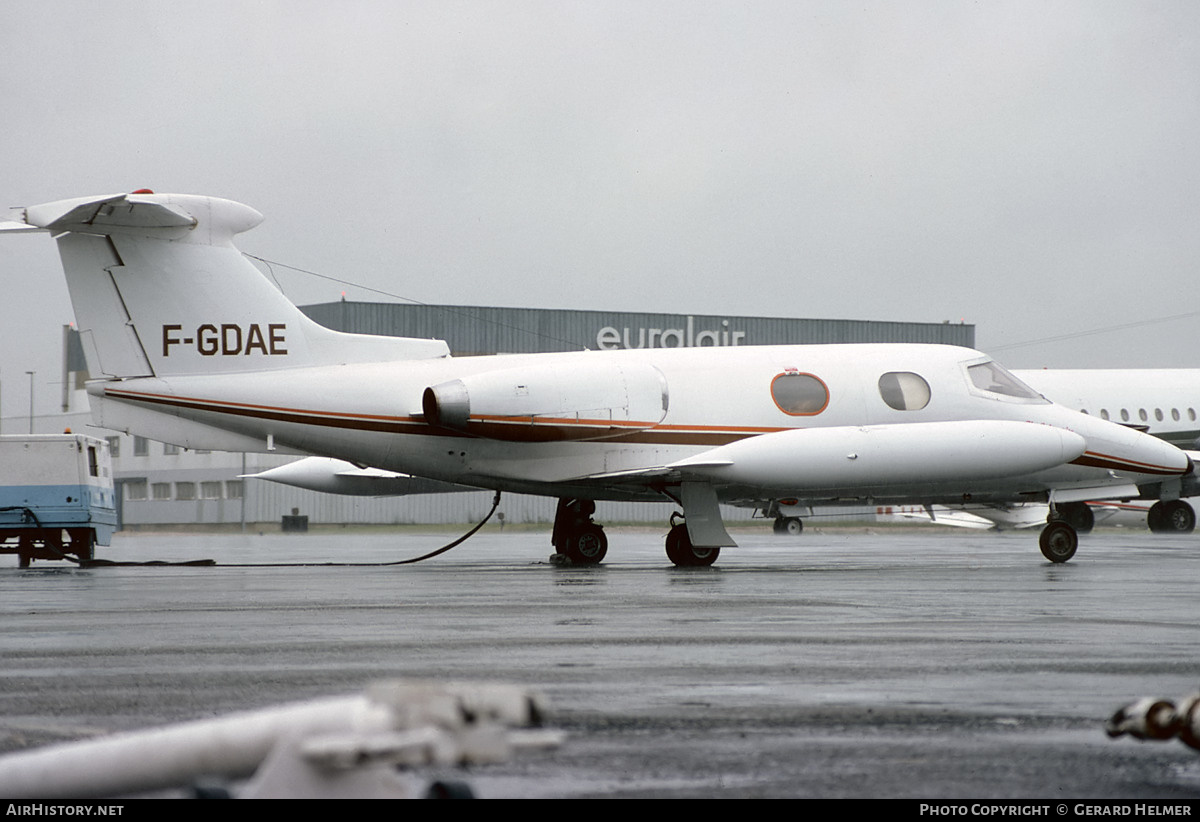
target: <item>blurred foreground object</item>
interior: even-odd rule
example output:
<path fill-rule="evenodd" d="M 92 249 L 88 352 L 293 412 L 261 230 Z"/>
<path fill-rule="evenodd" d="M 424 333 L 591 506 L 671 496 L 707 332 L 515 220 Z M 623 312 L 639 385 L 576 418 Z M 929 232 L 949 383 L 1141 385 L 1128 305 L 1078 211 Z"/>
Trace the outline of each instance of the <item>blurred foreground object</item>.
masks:
<path fill-rule="evenodd" d="M 402 770 L 502 762 L 525 747 L 554 747 L 562 743 L 563 733 L 539 728 L 546 709 L 541 695 L 522 687 L 494 683 L 402 681 L 376 683 L 359 696 L 329 698 L 50 747 L 0 757 L 0 794 L 7 797 L 90 798 L 121 796 L 205 785 L 205 791 L 237 798 L 417 798 L 416 777 Z M 440 783 L 430 788 L 430 795 L 469 793 L 458 783 Z"/>

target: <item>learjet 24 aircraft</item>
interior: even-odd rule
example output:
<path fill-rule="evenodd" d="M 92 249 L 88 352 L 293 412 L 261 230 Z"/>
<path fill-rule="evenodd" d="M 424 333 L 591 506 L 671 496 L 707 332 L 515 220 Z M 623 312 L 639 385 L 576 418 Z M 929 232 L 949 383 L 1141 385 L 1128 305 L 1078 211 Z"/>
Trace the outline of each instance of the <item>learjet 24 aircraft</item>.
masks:
<path fill-rule="evenodd" d="M 592 521 L 595 500 L 675 501 L 684 517 L 666 536 L 667 555 L 677 565 L 709 565 L 731 540 L 720 518 L 719 503 L 759 507 L 860 501 L 879 504 L 1021 501 L 1061 502 L 1142 493 L 1169 499 L 1194 469 L 1184 452 L 1146 434 L 1052 404 L 979 351 L 950 346 L 905 344 L 713 347 L 451 357 L 444 341 L 339 333 L 308 320 L 233 244 L 233 236 L 262 222 L 258 211 L 225 199 L 140 192 L 67 200 L 13 210 L 0 227 L 11 231 L 48 230 L 57 242 L 93 380 L 87 387 L 96 424 L 191 448 L 313 454 L 458 485 L 559 497 L 553 540 L 558 551 L 580 564 L 599 563 L 608 548 L 602 527 Z M 1071 524 L 1052 518 L 1041 534 L 1040 547 L 1050 561 L 1063 562 L 1076 552 L 1078 536 Z"/>

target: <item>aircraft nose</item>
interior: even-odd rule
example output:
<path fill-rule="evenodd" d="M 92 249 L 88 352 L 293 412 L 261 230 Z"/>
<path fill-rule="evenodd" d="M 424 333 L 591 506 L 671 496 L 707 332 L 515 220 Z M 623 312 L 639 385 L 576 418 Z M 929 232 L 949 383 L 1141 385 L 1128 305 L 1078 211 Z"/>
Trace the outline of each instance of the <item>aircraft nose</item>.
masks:
<path fill-rule="evenodd" d="M 1118 426 L 1115 431 L 1106 431 L 1103 437 L 1088 437 L 1088 448 L 1074 463 L 1122 472 L 1156 476 L 1180 476 L 1188 474 L 1194 470 L 1193 462 L 1186 453 L 1173 445 L 1148 434 Z"/>

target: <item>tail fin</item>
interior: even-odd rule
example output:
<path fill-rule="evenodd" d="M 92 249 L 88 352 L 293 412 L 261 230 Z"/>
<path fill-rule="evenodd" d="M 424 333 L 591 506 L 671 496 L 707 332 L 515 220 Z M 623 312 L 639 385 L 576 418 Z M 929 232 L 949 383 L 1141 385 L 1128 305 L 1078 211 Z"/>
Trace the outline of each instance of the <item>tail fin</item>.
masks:
<path fill-rule="evenodd" d="M 443 341 L 346 334 L 315 324 L 281 293 L 233 246 L 232 237 L 261 223 L 263 216 L 248 206 L 217 198 L 137 192 L 54 202 L 18 210 L 0 224 L 0 230 L 46 230 L 55 235 L 92 375 L 118 378 L 243 372 L 314 365 L 439 357 L 449 354 Z"/>

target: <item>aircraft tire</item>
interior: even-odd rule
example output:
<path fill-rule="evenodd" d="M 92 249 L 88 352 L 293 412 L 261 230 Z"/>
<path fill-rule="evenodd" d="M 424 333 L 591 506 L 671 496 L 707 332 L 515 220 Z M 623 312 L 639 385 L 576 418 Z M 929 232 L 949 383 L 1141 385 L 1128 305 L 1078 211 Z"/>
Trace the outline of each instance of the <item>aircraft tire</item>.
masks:
<path fill-rule="evenodd" d="M 1163 522 L 1164 518 L 1164 504 L 1160 501 L 1152 505 L 1147 512 L 1147 527 L 1153 533 L 1159 533 L 1165 530 Z"/>
<path fill-rule="evenodd" d="M 601 526 L 594 524 L 586 524 L 570 535 L 566 541 L 563 553 L 576 565 L 595 565 L 600 563 L 607 554 L 607 538 Z"/>
<path fill-rule="evenodd" d="M 455 780 L 439 780 L 430 784 L 426 793 L 425 799 L 476 799 L 475 793 L 468 782 Z"/>
<path fill-rule="evenodd" d="M 1076 552 L 1078 545 L 1078 535 L 1075 529 L 1067 522 L 1060 520 L 1055 520 L 1048 523 L 1042 531 L 1039 538 L 1039 545 L 1044 557 L 1052 563 L 1062 563 L 1071 559 Z"/>
<path fill-rule="evenodd" d="M 774 533 L 782 535 L 798 536 L 803 532 L 803 520 L 797 517 L 785 517 L 781 516 L 776 518 L 773 527 Z"/>
<path fill-rule="evenodd" d="M 692 544 L 685 524 L 679 524 L 672 527 L 666 538 L 666 553 L 671 562 L 678 567 L 702 567 L 711 566 L 719 556 L 720 551 L 719 547 L 696 547 Z"/>
<path fill-rule="evenodd" d="M 1161 519 L 1161 531 L 1167 533 L 1192 533 L 1195 527 L 1196 519 L 1194 510 L 1190 504 L 1181 500 L 1176 500 L 1162 504 L 1163 508 Z"/>
<path fill-rule="evenodd" d="M 1084 502 L 1061 503 L 1057 507 L 1058 515 L 1057 519 L 1069 524 L 1080 534 L 1090 533 L 1094 527 L 1095 519 L 1091 508 Z"/>

